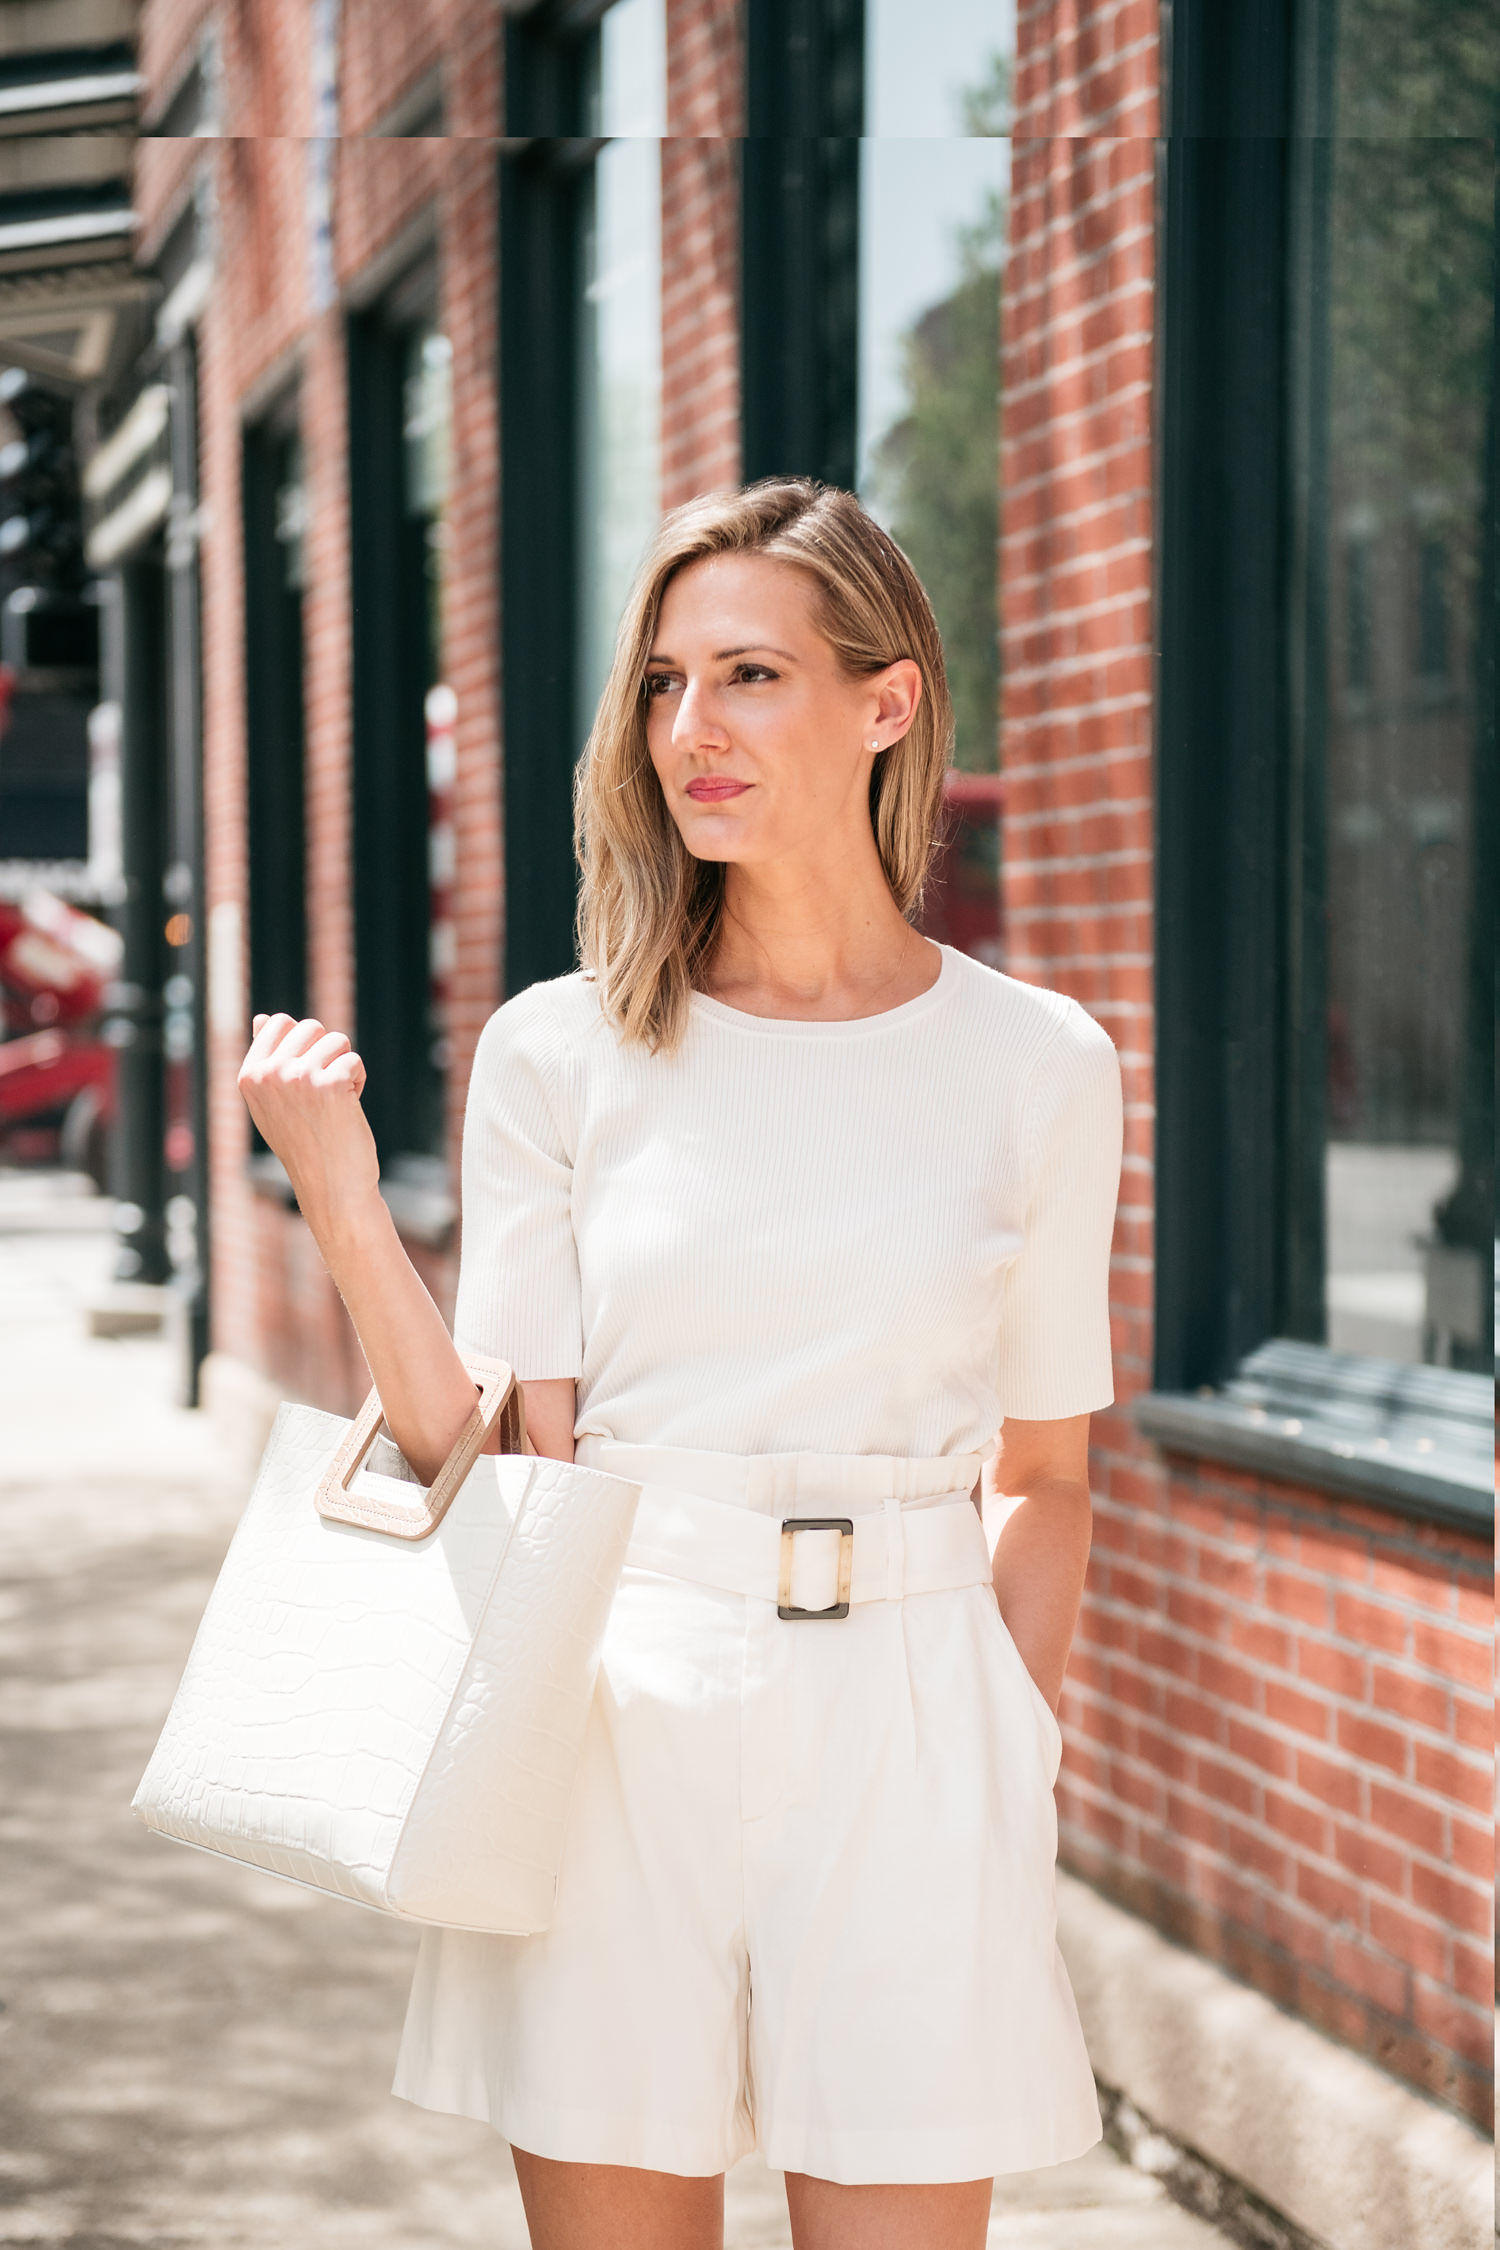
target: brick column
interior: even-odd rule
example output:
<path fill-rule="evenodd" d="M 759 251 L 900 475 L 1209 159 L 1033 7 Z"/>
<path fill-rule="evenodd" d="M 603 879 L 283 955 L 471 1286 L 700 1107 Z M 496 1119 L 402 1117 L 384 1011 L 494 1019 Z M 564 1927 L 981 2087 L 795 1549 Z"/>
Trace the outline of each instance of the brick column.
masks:
<path fill-rule="evenodd" d="M 737 484 L 740 476 L 739 308 L 739 136 L 743 131 L 742 36 L 738 6 L 729 0 L 667 0 L 668 136 L 662 144 L 662 440 L 663 506 L 668 510 L 697 492 Z"/>
<path fill-rule="evenodd" d="M 1011 973 L 1070 992 L 1102 1021 L 1121 1053 L 1127 1104 L 1126 1158 L 1112 1280 L 1117 1370 L 1132 1390 L 1148 1381 L 1152 1203 L 1152 449 L 1154 143 L 1149 139 L 1022 138 L 1013 147 L 1009 253 L 1004 299 L 1001 576 L 1004 925 Z"/>

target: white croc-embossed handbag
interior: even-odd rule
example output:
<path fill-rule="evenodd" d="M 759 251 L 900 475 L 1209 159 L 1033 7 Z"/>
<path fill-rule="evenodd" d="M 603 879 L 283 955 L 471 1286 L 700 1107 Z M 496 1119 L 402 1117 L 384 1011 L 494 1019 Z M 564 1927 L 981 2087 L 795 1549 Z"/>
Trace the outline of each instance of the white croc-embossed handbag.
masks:
<path fill-rule="evenodd" d="M 463 1353 L 479 1402 L 433 1485 L 425 1490 L 381 1428 L 381 1405 L 373 1392 L 353 1422 L 304 1405 L 283 1404 L 133 1809 L 153 1831 L 329 1893 L 420 1922 L 513 1935 L 545 1929 L 551 1915 L 571 1793 L 607 1622 L 641 1488 L 620 1477 L 526 1453 L 521 1393 L 509 1367 Z M 498 1423 L 504 1452 L 481 1452 Z"/>

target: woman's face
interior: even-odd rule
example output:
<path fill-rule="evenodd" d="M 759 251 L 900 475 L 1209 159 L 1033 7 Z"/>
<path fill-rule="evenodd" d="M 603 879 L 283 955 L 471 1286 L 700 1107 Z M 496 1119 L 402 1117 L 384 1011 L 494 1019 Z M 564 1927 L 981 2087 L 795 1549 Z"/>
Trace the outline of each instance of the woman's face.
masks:
<path fill-rule="evenodd" d="M 850 679 L 814 620 L 815 581 L 795 565 L 754 554 L 709 557 L 683 568 L 668 585 L 645 672 L 648 750 L 668 807 L 694 858 L 751 865 L 825 855 L 869 831 L 868 786 L 874 759 L 909 729 L 922 681 L 915 661 L 903 658 L 879 673 Z"/>

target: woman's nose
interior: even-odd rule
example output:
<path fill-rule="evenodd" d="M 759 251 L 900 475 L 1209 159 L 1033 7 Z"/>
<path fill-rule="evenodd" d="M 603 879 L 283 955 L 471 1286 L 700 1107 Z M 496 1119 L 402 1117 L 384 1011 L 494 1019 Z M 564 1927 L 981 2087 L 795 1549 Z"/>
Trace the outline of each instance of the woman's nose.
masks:
<path fill-rule="evenodd" d="M 674 720 L 673 737 L 678 744 L 705 744 L 721 746 L 727 744 L 727 737 L 717 711 L 717 701 L 711 685 L 690 678 L 685 683 Z"/>

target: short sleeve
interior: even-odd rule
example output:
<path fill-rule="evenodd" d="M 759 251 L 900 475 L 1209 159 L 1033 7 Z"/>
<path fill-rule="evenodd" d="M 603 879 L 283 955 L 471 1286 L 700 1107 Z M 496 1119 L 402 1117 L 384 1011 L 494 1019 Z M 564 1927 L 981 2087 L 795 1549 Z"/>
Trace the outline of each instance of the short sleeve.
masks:
<path fill-rule="evenodd" d="M 1007 1272 L 1002 1315 L 998 1385 L 1003 1413 L 1022 1419 L 1057 1419 L 1101 1409 L 1114 1399 L 1109 1314 L 1109 1264 L 1122 1157 L 1123 1111 L 1119 1061 L 1109 1036 L 1083 1010 L 1073 1007 L 1039 1059 L 1030 1096 L 1035 1133 L 1022 1248 Z"/>
<path fill-rule="evenodd" d="M 461 1247 L 453 1329 L 457 1345 L 506 1362 L 524 1380 L 577 1376 L 581 1370 L 581 1305 L 578 1261 L 571 1214 L 572 1149 L 563 1129 L 561 1029 L 542 989 L 533 987 L 509 1000 L 486 1021 L 477 1045 L 466 1101 L 461 1160 Z"/>

